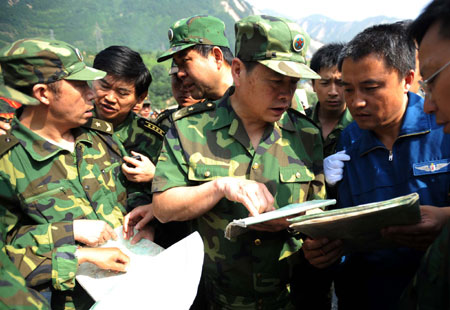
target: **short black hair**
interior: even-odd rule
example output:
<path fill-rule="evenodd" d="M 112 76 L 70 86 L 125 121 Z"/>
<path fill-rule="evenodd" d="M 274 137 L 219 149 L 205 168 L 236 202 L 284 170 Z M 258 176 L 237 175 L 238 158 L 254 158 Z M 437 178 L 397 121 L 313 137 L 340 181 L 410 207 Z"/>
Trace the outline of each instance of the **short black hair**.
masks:
<path fill-rule="evenodd" d="M 192 49 L 196 51 L 204 57 L 206 57 L 210 54 L 214 46 L 216 45 L 198 44 L 192 47 Z M 231 66 L 233 58 L 234 58 L 233 54 L 230 48 L 221 46 L 216 46 L 221 49 L 225 62 L 230 66 Z"/>
<path fill-rule="evenodd" d="M 125 46 L 110 46 L 97 54 L 94 60 L 93 68 L 105 71 L 109 74 L 129 82 L 134 82 L 137 99 L 146 92 L 147 92 L 152 80 L 151 74 L 145 65 L 142 58 L 139 53 L 136 52 Z"/>
<path fill-rule="evenodd" d="M 434 23 L 438 22 L 440 26 L 439 33 L 443 38 L 450 39 L 450 2 L 447 0 L 434 0 L 425 8 L 421 14 L 411 25 L 409 30 L 411 35 L 417 42 L 419 46 L 425 34 L 428 30 Z"/>
<path fill-rule="evenodd" d="M 339 55 L 345 45 L 342 43 L 331 43 L 323 46 L 316 51 L 313 56 L 310 63 L 310 68 L 318 73 L 322 68 L 330 68 L 338 65 L 338 61 Z"/>
<path fill-rule="evenodd" d="M 371 54 L 374 54 L 385 60 L 385 65 L 389 68 L 395 69 L 399 73 L 399 77 L 403 77 L 407 75 L 410 70 L 415 70 L 415 59 L 416 47 L 415 43 L 402 22 L 387 24 L 380 24 L 367 28 L 358 34 L 349 42 L 345 46 L 339 55 L 338 68 L 341 72 L 343 61 L 347 58 L 357 61 Z"/>
<path fill-rule="evenodd" d="M 247 72 L 248 73 L 250 73 L 255 68 L 258 63 L 257 61 L 242 61 Z"/>

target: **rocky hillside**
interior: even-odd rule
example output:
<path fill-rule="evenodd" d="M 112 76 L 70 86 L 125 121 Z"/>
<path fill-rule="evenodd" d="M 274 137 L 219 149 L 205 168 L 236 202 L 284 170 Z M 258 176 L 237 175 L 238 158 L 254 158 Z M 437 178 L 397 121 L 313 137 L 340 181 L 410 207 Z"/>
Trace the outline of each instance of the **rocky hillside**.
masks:
<path fill-rule="evenodd" d="M 0 47 L 8 43 L 21 38 L 38 36 L 63 40 L 94 53 L 110 45 L 126 45 L 140 51 L 164 50 L 168 47 L 167 34 L 168 28 L 175 20 L 198 14 L 212 14 L 226 22 L 227 34 L 233 43 L 234 39 L 234 22 L 242 18 L 257 12 L 245 0 L 212 0 L 208 1 L 192 0 L 150 1 L 144 0 L 5 0 L 0 2 Z"/>

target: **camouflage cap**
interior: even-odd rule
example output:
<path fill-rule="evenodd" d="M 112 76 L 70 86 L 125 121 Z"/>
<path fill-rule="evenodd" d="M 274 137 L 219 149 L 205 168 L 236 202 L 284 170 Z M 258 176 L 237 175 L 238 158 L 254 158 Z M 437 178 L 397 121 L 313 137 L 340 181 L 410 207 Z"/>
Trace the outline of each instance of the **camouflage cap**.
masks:
<path fill-rule="evenodd" d="M 170 48 L 158 58 L 158 62 L 164 61 L 172 57 L 175 53 L 198 44 L 210 45 L 226 47 L 230 47 L 225 34 L 225 23 L 216 17 L 205 15 L 199 15 L 176 21 L 169 29 L 168 35 L 170 43 Z"/>
<path fill-rule="evenodd" d="M 281 74 L 293 77 L 307 79 L 320 79 L 319 75 L 307 66 L 306 54 L 310 41 L 310 37 L 298 24 L 283 18 L 262 15 L 260 16 L 250 16 L 238 21 L 235 25 L 236 41 L 236 57 L 244 61 L 256 61 Z"/>
<path fill-rule="evenodd" d="M 78 49 L 66 43 L 61 41 L 41 39 L 22 39 L 11 44 L 0 51 L 0 63 L 4 80 L 1 91 L 7 93 L 7 97 L 27 105 L 40 104 L 36 100 L 14 89 L 30 86 L 40 83 L 48 84 L 62 79 L 71 80 L 78 80 L 89 81 L 103 78 L 107 73 L 87 66 L 83 61 L 82 55 Z"/>

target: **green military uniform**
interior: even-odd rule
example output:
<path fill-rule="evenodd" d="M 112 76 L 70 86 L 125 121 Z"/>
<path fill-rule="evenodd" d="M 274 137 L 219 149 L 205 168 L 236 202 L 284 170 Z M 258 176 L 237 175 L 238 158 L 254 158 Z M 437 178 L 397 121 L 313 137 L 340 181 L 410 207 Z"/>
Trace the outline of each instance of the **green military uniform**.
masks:
<path fill-rule="evenodd" d="M 166 132 L 169 130 L 173 123 L 172 114 L 178 110 L 178 108 L 174 108 L 170 109 L 167 109 L 160 113 L 156 119 L 155 122 L 160 128 Z"/>
<path fill-rule="evenodd" d="M 207 111 L 182 118 L 176 121 L 175 128 L 170 130 L 157 166 L 157 170 L 153 183 L 153 192 L 159 192 L 178 186 L 190 186 L 213 180 L 220 177 L 231 176 L 249 179 L 264 183 L 275 198 L 275 209 L 288 204 L 314 199 L 322 199 L 325 193 L 323 184 L 321 142 L 318 129 L 299 113 L 289 110 L 280 121 L 268 127 L 257 149 L 253 148 L 242 124 L 230 105 L 227 94 L 223 99 L 215 103 L 209 102 L 195 105 L 196 109 Z M 289 280 L 289 268 L 286 260 L 279 261 L 300 249 L 301 242 L 284 231 L 279 233 L 250 232 L 230 242 L 224 238 L 225 227 L 231 220 L 248 216 L 248 211 L 244 206 L 222 199 L 213 209 L 195 221 L 194 225 L 203 237 L 206 252 L 204 266 L 205 284 L 218 308 L 253 305 L 260 301 L 264 309 L 275 309 L 286 305 L 286 285 Z"/>
<path fill-rule="evenodd" d="M 122 156 L 126 154 L 124 147 L 114 141 L 112 124 L 96 119 L 92 119 L 82 127 L 71 130 L 74 140 L 74 150 L 70 151 L 51 143 L 20 123 L 19 118 L 13 118 L 11 133 L 0 138 L 0 207 L 7 210 L 11 216 L 0 215 L 0 220 L 7 225 L 8 232 L 6 250 L 29 285 L 39 285 L 39 289 L 48 290 L 49 284 L 43 283 L 52 280 L 52 308 L 57 309 L 87 308 L 92 301 L 74 280 L 78 265 L 78 261 L 74 254 L 76 249 L 73 233 L 73 219 L 104 220 L 113 227 L 121 226 L 126 209 L 126 181 L 120 169 Z M 0 89 L 3 95 L 18 101 L 25 105 L 36 105 L 41 103 L 35 99 L 17 91 L 15 88 L 28 87 L 38 83 L 51 83 L 62 79 L 83 81 L 103 78 L 107 73 L 86 66 L 78 49 L 63 42 L 37 39 L 27 39 L 18 41 L 1 51 L 0 60 L 5 81 L 9 85 L 2 85 Z M 12 217 L 16 217 L 17 223 L 11 222 Z"/>
<path fill-rule="evenodd" d="M 10 223 L 15 221 L 14 215 L 1 208 L 0 209 L 0 216 L 2 220 L 0 224 L 0 244 L 1 248 L 0 255 L 0 308 L 3 309 L 32 310 L 41 310 L 50 309 L 50 306 L 45 298 L 34 290 L 29 288 L 25 280 L 21 274 L 11 261 L 6 252 L 5 242 L 7 233 L 6 228 L 10 226 L 4 222 L 5 218 Z M 23 250 L 33 250 L 31 249 L 20 249 Z"/>
<path fill-rule="evenodd" d="M 345 109 L 344 113 L 342 114 L 338 123 L 330 133 L 323 141 L 324 147 L 324 158 L 330 156 L 336 152 L 336 146 L 341 133 L 353 120 L 353 119 L 348 109 Z M 306 115 L 311 118 L 316 125 L 320 128 L 322 128 L 319 118 L 319 110 L 320 104 L 319 102 L 312 108 L 306 110 Z"/>
<path fill-rule="evenodd" d="M 150 121 L 139 116 L 132 112 L 130 112 L 126 119 L 120 124 L 114 128 L 114 138 L 121 144 L 122 144 L 129 156 L 132 156 L 131 150 L 147 156 L 155 166 L 162 146 L 165 131 Z M 151 182 L 144 182 L 138 183 L 134 182 L 130 182 L 127 188 L 128 197 L 127 204 L 129 209 L 132 209 L 138 206 L 151 203 Z"/>
<path fill-rule="evenodd" d="M 416 309 L 421 310 L 450 309 L 450 221 L 448 221 L 441 233 L 427 251 L 422 260 L 419 268 L 409 287 L 405 291 L 402 296 L 400 304 L 400 309 Z"/>
<path fill-rule="evenodd" d="M 233 87 L 217 102 L 203 102 L 173 113 L 174 125 L 166 135 L 153 183 L 152 192 L 161 192 L 174 187 L 199 185 L 223 177 L 233 177 L 253 180 L 264 184 L 275 198 L 274 207 L 279 208 L 288 204 L 324 198 L 325 194 L 322 166 L 322 143 L 319 130 L 309 119 L 294 109 L 289 109 L 276 123 L 268 123 L 257 148 L 253 147 L 242 122 L 230 103 L 230 97 L 234 91 Z M 204 240 L 205 254 L 203 274 L 208 309 L 284 309 L 292 307 L 286 286 L 289 282 L 291 257 L 301 248 L 301 241 L 285 231 L 275 233 L 250 231 L 231 241 L 224 237 L 225 228 L 230 221 L 248 216 L 248 210 L 241 204 L 223 198 L 209 211 L 192 221 L 193 229 L 198 230 Z M 249 16 L 236 24 L 236 54 L 241 60 L 256 61 L 283 75 L 308 78 L 321 78 L 306 66 L 305 55 L 309 37 L 299 26 L 286 20 L 267 16 Z"/>
<path fill-rule="evenodd" d="M 126 212 L 126 195 L 125 182 L 120 169 L 123 152 L 113 140 L 111 135 L 85 128 L 78 128 L 73 131 L 75 139 L 75 151 L 72 153 L 48 142 L 24 126 L 15 118 L 12 124 L 11 136 L 4 137 L 12 147 L 0 156 L 0 205 L 20 217 L 19 230 L 21 225 L 34 225 L 33 231 L 27 231 L 29 235 L 23 235 L 17 231 L 12 232 L 13 238 L 8 239 L 8 243 L 15 247 L 19 247 L 31 240 L 36 233 L 50 229 L 49 222 L 57 226 L 64 225 L 76 219 L 85 219 L 104 220 L 114 228 L 122 225 L 123 217 Z M 58 290 L 72 289 L 78 264 L 74 255 L 76 248 L 72 233 L 64 241 L 63 249 L 67 255 L 56 255 L 52 257 L 52 266 L 58 266 L 53 269 L 62 271 L 51 274 L 53 287 Z M 25 264 L 19 267 L 22 274 L 37 274 L 35 267 L 26 264 L 26 259 L 15 262 Z M 53 240 L 37 239 L 39 248 L 56 247 Z M 106 123 L 95 119 L 91 126 Z"/>

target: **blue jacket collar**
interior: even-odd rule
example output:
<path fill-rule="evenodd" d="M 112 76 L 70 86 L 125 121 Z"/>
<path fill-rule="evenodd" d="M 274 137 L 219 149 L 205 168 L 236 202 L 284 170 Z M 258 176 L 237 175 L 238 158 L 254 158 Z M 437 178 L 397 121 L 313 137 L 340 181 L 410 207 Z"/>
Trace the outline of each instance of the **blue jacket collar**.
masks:
<path fill-rule="evenodd" d="M 430 116 L 423 111 L 423 106 L 424 102 L 423 98 L 411 92 L 408 92 L 408 104 L 403 118 L 403 122 L 397 140 L 403 137 L 428 133 L 431 129 L 431 121 Z M 361 144 L 360 143 L 361 156 L 373 149 L 379 147 L 386 148 L 371 130 L 361 130 L 361 134 L 359 139 Z"/>

